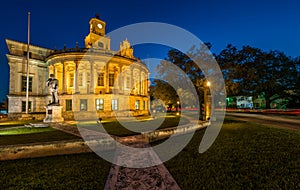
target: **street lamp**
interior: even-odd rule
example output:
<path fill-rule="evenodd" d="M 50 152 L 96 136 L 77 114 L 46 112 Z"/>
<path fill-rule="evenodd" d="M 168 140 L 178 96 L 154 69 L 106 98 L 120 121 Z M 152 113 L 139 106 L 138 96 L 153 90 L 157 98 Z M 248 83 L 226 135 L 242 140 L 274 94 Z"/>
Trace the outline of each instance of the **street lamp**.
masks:
<path fill-rule="evenodd" d="M 207 87 L 210 87 L 211 85 L 210 81 L 207 81 L 206 84 Z"/>
<path fill-rule="evenodd" d="M 212 100 L 210 92 L 210 88 L 211 84 L 210 81 L 206 81 L 204 84 L 204 121 L 206 121 L 210 120 L 211 113 L 212 109 L 211 111 Z"/>
<path fill-rule="evenodd" d="M 178 101 L 177 100 L 177 105 L 176 109 L 177 111 L 176 115 L 179 115 L 179 106 L 180 102 Z"/>

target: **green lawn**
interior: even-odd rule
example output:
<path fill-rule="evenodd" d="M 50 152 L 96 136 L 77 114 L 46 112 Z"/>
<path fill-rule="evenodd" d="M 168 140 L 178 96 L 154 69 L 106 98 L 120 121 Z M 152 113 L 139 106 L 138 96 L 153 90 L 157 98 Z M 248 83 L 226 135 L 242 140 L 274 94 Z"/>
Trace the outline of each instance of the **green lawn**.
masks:
<path fill-rule="evenodd" d="M 26 134 L 39 133 L 52 131 L 56 131 L 56 130 L 50 127 L 37 128 L 29 127 L 24 127 L 20 128 L 12 128 L 5 130 L 1 130 L 0 133 L 1 136 L 6 135 L 15 135 Z"/>
<path fill-rule="evenodd" d="M 79 139 L 79 137 L 66 133 L 63 132 L 49 127 L 45 128 L 23 128 L 4 130 L 0 131 L 0 146 L 4 145 L 25 144 L 30 143 L 47 142 L 64 140 Z"/>
<path fill-rule="evenodd" d="M 79 139 L 79 137 L 54 129 L 50 127 L 42 128 L 32 128 L 25 127 L 21 128 L 17 128 L 15 129 L 11 128 L 6 130 L 0 130 L 0 146 L 5 145 L 24 144 L 31 143 L 46 142 L 64 140 Z M 177 126 L 181 117 L 169 114 L 165 119 L 160 117 L 153 120 L 146 120 L 140 119 L 134 122 L 132 121 L 124 121 L 124 123 L 120 123 L 119 121 L 115 120 L 110 120 L 107 122 L 103 122 L 103 126 L 109 134 L 117 136 L 126 136 L 140 134 L 139 132 L 134 132 L 134 130 L 149 131 L 149 126 L 157 126 L 161 129 L 164 128 Z M 94 124 L 89 124 L 89 122 L 83 122 L 83 125 L 81 127 L 83 126 L 88 128 L 94 126 L 93 128 L 98 130 L 100 128 L 95 126 L 95 121 Z M 185 124 L 189 122 L 186 118 L 182 118 L 182 124 Z M 125 128 L 122 124 L 124 124 L 129 127 L 129 129 Z M 8 124 L 7 126 L 2 125 L 3 129 L 5 127 L 12 126 Z M 17 123 L 11 122 L 15 125 Z"/>
<path fill-rule="evenodd" d="M 29 159 L 24 159 L 8 161 L 0 161 L 0 179 L 1 189 L 13 190 L 18 189 L 73 189 L 103 189 L 108 175 L 111 164 L 100 158 L 96 155 L 91 153 L 87 154 L 70 155 L 50 157 Z"/>
<path fill-rule="evenodd" d="M 239 122 L 232 120 L 226 120 L 217 139 L 209 150 L 202 154 L 198 153 L 199 144 L 204 133 L 204 130 L 196 132 L 191 142 L 176 157 L 164 163 L 181 188 L 190 190 L 207 189 L 300 189 L 300 133 L 286 130 L 273 128 L 245 122 Z M 0 162 L 0 184 L 3 189 L 52 189 L 55 187 L 57 189 L 103 189 L 111 164 L 98 157 L 93 154 L 81 154 L 79 155 L 74 155 L 5 161 Z M 42 133 L 34 133 L 41 135 Z"/>
<path fill-rule="evenodd" d="M 180 120 L 181 124 L 185 124 L 189 123 L 189 120 L 185 118 L 180 118 L 180 116 L 177 116 L 173 114 L 168 114 L 167 117 L 163 118 L 162 117 L 158 117 L 152 120 L 147 120 L 127 121 L 123 121 L 124 123 L 120 122 L 116 120 L 107 122 L 102 122 L 104 128 L 105 128 L 106 132 L 112 135 L 121 137 L 140 134 L 140 132 L 134 132 L 137 131 L 152 131 L 156 129 L 151 129 L 150 126 L 155 126 L 159 129 L 167 128 L 172 127 L 176 127 L 178 124 Z M 80 124 L 77 125 L 79 126 L 88 128 L 92 126 L 94 130 L 95 124 L 87 124 L 84 122 Z M 125 128 L 123 124 L 127 126 Z M 100 128 L 99 131 L 101 131 Z"/>
<path fill-rule="evenodd" d="M 11 121 L 0 121 L 0 129 L 9 127 L 24 126 L 26 124 L 38 122 L 35 120 L 13 120 Z"/>
<path fill-rule="evenodd" d="M 250 123 L 229 121 L 227 120 L 223 126 L 221 131 L 217 139 L 209 150 L 202 154 L 198 153 L 199 144 L 205 131 L 197 131 L 193 139 L 186 148 L 174 158 L 164 163 L 182 189 L 249 189 L 300 189 L 300 133 L 281 129 L 277 129 L 260 125 Z"/>

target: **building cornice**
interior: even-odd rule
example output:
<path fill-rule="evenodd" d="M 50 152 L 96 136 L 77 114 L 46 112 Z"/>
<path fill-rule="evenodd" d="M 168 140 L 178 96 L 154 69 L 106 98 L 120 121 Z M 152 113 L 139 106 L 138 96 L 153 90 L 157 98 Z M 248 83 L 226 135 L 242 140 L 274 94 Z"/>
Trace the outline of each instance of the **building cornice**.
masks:
<path fill-rule="evenodd" d="M 23 60 L 25 60 L 27 59 L 21 56 L 18 56 L 14 55 L 6 54 L 6 56 L 8 60 L 9 63 L 22 63 Z M 45 62 L 41 60 L 33 59 L 29 59 L 29 64 L 31 65 L 35 65 L 47 67 L 47 66 L 46 62 Z"/>
<path fill-rule="evenodd" d="M 4 39 L 6 40 L 6 44 L 9 45 L 9 44 L 18 45 L 26 45 L 28 44 L 20 41 L 8 39 Z M 33 44 L 29 44 L 31 45 L 29 46 L 37 49 L 40 49 L 46 51 L 54 51 L 54 50 L 47 48 L 39 46 Z"/>

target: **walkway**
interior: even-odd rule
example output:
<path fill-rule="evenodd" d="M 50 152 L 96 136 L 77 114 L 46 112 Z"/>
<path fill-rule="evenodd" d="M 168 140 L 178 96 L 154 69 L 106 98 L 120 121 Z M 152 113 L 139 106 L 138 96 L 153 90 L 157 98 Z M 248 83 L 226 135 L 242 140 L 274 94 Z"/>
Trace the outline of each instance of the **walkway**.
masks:
<path fill-rule="evenodd" d="M 120 151 L 115 153 L 115 160 L 118 165 L 113 164 L 112 166 L 104 189 L 109 190 L 121 189 L 132 190 L 136 189 L 143 190 L 153 189 L 154 190 L 179 190 L 180 188 L 169 172 L 163 164 L 155 166 L 144 168 L 132 168 L 125 167 L 119 166 L 126 161 L 135 162 L 136 166 L 140 163 L 142 167 L 143 163 L 145 159 L 148 161 L 152 159 L 154 163 L 161 162 L 156 159 L 159 159 L 154 152 L 140 152 L 138 157 L 130 152 L 126 151 Z M 141 142 L 137 142 L 130 145 L 136 148 L 142 148 L 149 147 L 148 143 Z"/>

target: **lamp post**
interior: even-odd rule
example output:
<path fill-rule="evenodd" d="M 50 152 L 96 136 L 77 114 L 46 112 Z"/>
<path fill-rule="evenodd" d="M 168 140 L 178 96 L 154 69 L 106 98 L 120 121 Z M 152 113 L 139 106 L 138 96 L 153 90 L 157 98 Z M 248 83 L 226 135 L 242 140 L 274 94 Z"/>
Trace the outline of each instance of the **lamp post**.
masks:
<path fill-rule="evenodd" d="M 177 100 L 177 104 L 176 111 L 177 111 L 176 115 L 179 115 L 179 106 L 180 102 L 178 101 Z"/>
<path fill-rule="evenodd" d="M 208 121 L 210 119 L 211 113 L 212 109 L 211 111 L 212 100 L 210 91 L 209 87 L 210 89 L 211 83 L 208 81 L 207 80 L 204 84 L 204 121 Z"/>
<path fill-rule="evenodd" d="M 29 51 L 30 37 L 30 12 L 28 12 L 28 35 L 27 50 L 27 58 L 26 73 L 26 98 L 25 111 L 26 109 L 25 113 L 28 114 L 29 104 L 29 61 L 30 55 L 29 57 L 30 53 Z"/>

